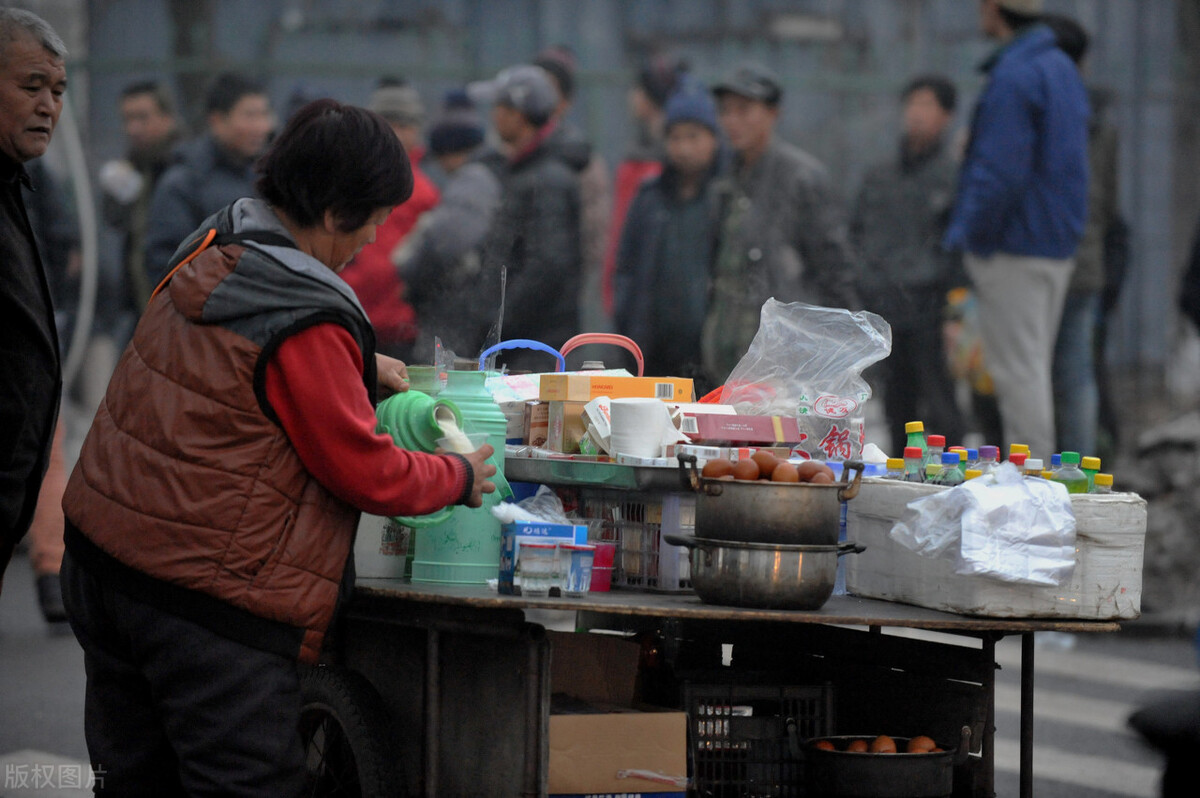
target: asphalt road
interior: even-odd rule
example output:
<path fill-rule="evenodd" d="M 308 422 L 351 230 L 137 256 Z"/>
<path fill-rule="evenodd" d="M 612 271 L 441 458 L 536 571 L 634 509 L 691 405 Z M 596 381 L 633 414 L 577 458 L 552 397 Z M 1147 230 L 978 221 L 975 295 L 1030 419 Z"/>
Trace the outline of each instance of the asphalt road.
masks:
<path fill-rule="evenodd" d="M 1125 724 L 1128 714 L 1160 690 L 1200 689 L 1200 673 L 1191 641 L 1175 638 L 1150 638 L 1128 632 L 1041 641 L 1036 652 L 1034 794 L 1039 798 L 1155 798 L 1162 764 L 1157 754 L 1143 746 Z M 0 601 L 0 798 L 54 798 L 87 794 L 68 785 L 87 755 L 82 728 L 85 677 L 80 649 L 66 625 L 50 627 L 42 620 L 35 601 L 32 574 L 27 558 L 21 555 L 11 564 Z M 1006 798 L 1018 796 L 1019 641 L 1015 637 L 998 643 L 997 712 L 997 795 Z M 35 772 L 40 780 L 38 789 L 31 786 Z"/>

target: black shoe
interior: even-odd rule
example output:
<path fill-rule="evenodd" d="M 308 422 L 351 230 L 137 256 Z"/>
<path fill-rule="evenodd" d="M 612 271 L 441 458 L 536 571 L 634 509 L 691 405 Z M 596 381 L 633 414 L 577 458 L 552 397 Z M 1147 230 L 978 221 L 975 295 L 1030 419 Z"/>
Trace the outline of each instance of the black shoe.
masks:
<path fill-rule="evenodd" d="M 62 600 L 60 578 L 56 573 L 37 576 L 36 585 L 39 602 L 43 616 L 48 623 L 55 623 L 67 621 L 67 614 Z"/>

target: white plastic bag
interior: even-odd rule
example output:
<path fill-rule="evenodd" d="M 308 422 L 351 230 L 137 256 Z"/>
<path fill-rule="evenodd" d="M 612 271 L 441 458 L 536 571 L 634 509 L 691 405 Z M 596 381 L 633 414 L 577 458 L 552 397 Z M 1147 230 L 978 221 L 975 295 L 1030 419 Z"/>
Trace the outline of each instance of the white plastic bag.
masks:
<path fill-rule="evenodd" d="M 739 414 L 796 417 L 804 439 L 800 446 L 812 456 L 822 459 L 848 459 L 861 453 L 863 404 L 871 397 L 871 387 L 860 375 L 867 366 L 887 356 L 891 350 L 891 327 L 883 318 L 870 312 L 820 307 L 798 302 L 785 304 L 771 298 L 762 305 L 759 328 L 747 351 L 730 374 L 722 390 L 720 404 L 734 405 Z"/>
<path fill-rule="evenodd" d="M 1013 465 L 1005 463 L 996 472 L 910 502 L 906 513 L 890 532 L 892 539 L 921 555 L 949 557 L 955 560 L 957 573 L 983 575 L 1010 582 L 1059 586 L 1070 580 L 1075 561 L 1075 519 L 1067 490 L 1062 484 L 1040 479 L 1025 479 Z"/>

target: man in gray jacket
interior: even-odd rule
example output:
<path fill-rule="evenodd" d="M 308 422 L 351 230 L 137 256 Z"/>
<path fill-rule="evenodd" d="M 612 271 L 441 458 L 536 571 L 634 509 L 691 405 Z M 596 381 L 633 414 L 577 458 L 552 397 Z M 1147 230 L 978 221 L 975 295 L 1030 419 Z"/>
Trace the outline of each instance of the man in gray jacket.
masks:
<path fill-rule="evenodd" d="M 705 321 L 701 352 L 706 375 L 719 386 L 744 354 L 757 331 L 761 306 L 771 296 L 782 302 L 803 301 L 829 306 L 857 309 L 858 301 L 853 288 L 854 261 L 848 241 L 845 206 L 831 187 L 825 167 L 812 156 L 774 136 L 782 90 L 777 77 L 764 66 L 749 64 L 739 67 L 714 87 L 721 125 L 735 154 L 731 173 L 717 186 L 719 229 L 709 309 Z"/>

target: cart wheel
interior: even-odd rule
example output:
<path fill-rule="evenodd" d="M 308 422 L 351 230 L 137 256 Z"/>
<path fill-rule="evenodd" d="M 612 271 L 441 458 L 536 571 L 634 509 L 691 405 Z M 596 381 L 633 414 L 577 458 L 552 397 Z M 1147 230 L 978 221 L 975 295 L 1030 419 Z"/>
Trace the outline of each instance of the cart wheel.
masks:
<path fill-rule="evenodd" d="M 403 783 L 390 723 L 378 694 L 361 674 L 343 668 L 318 666 L 301 671 L 302 708 L 300 722 L 300 731 L 306 757 L 306 783 L 304 795 L 313 798 L 395 798 L 403 794 Z"/>

